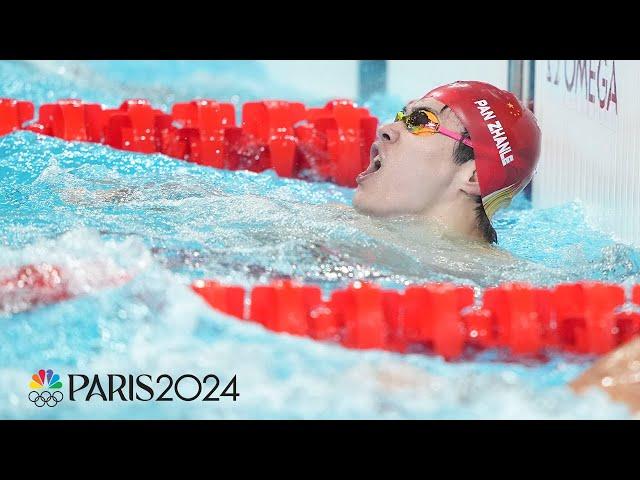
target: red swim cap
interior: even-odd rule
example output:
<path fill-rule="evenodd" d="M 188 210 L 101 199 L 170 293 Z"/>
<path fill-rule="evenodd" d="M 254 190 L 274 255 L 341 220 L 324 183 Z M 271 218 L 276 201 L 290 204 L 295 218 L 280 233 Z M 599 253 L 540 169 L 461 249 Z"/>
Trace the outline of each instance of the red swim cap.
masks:
<path fill-rule="evenodd" d="M 487 83 L 474 81 L 459 81 L 430 90 L 423 98 L 432 97 L 447 105 L 458 117 L 469 133 L 473 146 L 478 180 L 484 209 L 490 219 L 499 208 L 508 206 L 512 198 L 529 183 L 535 171 L 540 151 L 541 133 L 533 113 L 521 104 L 513 94 Z"/>

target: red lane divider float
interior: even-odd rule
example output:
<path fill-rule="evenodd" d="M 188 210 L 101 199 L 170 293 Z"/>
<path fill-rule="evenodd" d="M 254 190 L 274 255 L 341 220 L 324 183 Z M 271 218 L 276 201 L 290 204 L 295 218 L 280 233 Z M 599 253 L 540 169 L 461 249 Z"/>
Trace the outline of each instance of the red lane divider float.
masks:
<path fill-rule="evenodd" d="M 55 104 L 44 104 L 39 108 L 37 121 L 24 128 L 30 131 L 60 138 L 69 141 L 103 142 L 102 123 L 102 107 L 98 104 L 89 104 L 73 99 L 59 101 Z"/>
<path fill-rule="evenodd" d="M 0 135 L 5 135 L 13 131 L 21 128 L 25 123 L 33 118 L 34 112 L 34 107 L 31 102 L 21 101 L 5 98 L 0 98 Z"/>
<path fill-rule="evenodd" d="M 46 263 L 34 263 L 15 267 L 0 267 L 0 313 L 6 313 L 13 314 L 28 311 L 40 306 L 61 302 L 89 292 L 120 285 L 132 278 L 130 274 L 123 272 L 115 272 L 102 276 L 85 278 L 81 286 L 73 269 L 66 269 L 60 266 Z M 88 263 L 87 267 L 100 269 L 98 265 Z M 228 311 L 233 314 L 237 312 Z"/>
<path fill-rule="evenodd" d="M 143 153 L 150 153 L 161 152 L 162 132 L 171 126 L 172 118 L 160 110 L 153 108 L 149 102 L 143 99 L 135 99 L 124 101 L 118 109 L 107 109 L 102 112 L 101 125 L 104 130 L 104 143 L 115 148 Z"/>
<path fill-rule="evenodd" d="M 39 305 L 54 303 L 71 298 L 72 294 L 69 289 L 68 281 L 61 268 L 55 265 L 43 264 L 32 264 L 22 266 L 15 270 L 0 270 L 0 312 L 11 312 L 24 311 Z"/>
<path fill-rule="evenodd" d="M 273 167 L 278 175 L 284 177 L 295 177 L 297 173 L 299 155 L 297 147 L 298 141 L 295 135 L 294 125 L 306 119 L 306 109 L 303 103 L 276 101 L 263 101 L 261 102 L 250 102 L 243 105 L 242 114 L 242 130 L 247 136 L 238 143 L 245 149 L 250 145 L 254 145 L 254 149 L 258 147 L 255 157 L 255 167 L 249 169 L 258 171 Z"/>
<path fill-rule="evenodd" d="M 378 121 L 367 109 L 359 107 L 351 100 L 333 100 L 321 108 L 307 108 L 303 103 L 282 101 L 245 102 L 242 109 L 242 126 L 236 126 L 235 105 L 206 99 L 174 104 L 169 114 L 153 107 L 146 99 L 125 100 L 118 109 L 104 109 L 101 104 L 88 103 L 75 99 L 67 99 L 39 106 L 37 121 L 24 126 L 34 116 L 33 103 L 0 98 L 0 135 L 8 134 L 18 128 L 71 141 L 85 141 L 105 144 L 114 148 L 143 153 L 163 153 L 172 157 L 204 165 L 232 170 L 243 169 L 258 172 L 271 168 L 280 176 L 294 178 L 312 178 L 334 182 L 340 185 L 354 187 L 357 174 L 366 169 L 369 162 L 369 150 L 374 140 Z"/>
<path fill-rule="evenodd" d="M 348 100 L 332 100 L 323 108 L 319 109 L 315 108 L 309 109 L 309 118 L 326 139 L 326 148 L 329 158 L 328 164 L 332 167 L 326 173 L 332 176 L 339 185 L 355 186 L 355 179 L 357 175 L 368 167 L 370 147 L 375 139 L 377 124 L 377 119 L 370 116 L 367 109 L 359 108 L 352 102 Z"/>
<path fill-rule="evenodd" d="M 373 284 L 356 282 L 345 289 L 335 290 L 328 299 L 323 299 L 320 287 L 300 285 L 287 280 L 254 287 L 249 293 L 249 307 L 245 307 L 245 290 L 241 287 L 223 285 L 217 282 L 200 280 L 192 283 L 192 289 L 206 300 L 210 306 L 243 320 L 256 322 L 271 330 L 339 343 L 348 348 L 363 349 L 380 349 L 401 352 L 421 351 L 440 355 L 449 360 L 463 358 L 472 353 L 491 348 L 505 349 L 511 356 L 544 359 L 547 352 L 553 350 L 581 354 L 600 355 L 608 352 L 640 333 L 640 312 L 628 309 L 623 286 L 594 282 L 563 284 L 548 289 L 535 287 L 522 283 L 505 284 L 484 291 L 481 304 L 474 304 L 474 291 L 469 287 L 441 283 L 407 287 L 404 292 L 383 289 Z M 633 289 L 631 300 L 640 306 L 640 284 Z"/>
<path fill-rule="evenodd" d="M 239 129 L 235 125 L 235 107 L 229 103 L 220 103 L 210 100 L 199 100 L 186 103 L 173 104 L 171 118 L 181 126 L 180 128 L 170 127 L 165 132 L 165 147 L 162 151 L 172 156 L 203 165 L 219 168 L 235 169 L 236 165 L 228 157 L 228 146 L 232 133 L 237 133 Z"/>

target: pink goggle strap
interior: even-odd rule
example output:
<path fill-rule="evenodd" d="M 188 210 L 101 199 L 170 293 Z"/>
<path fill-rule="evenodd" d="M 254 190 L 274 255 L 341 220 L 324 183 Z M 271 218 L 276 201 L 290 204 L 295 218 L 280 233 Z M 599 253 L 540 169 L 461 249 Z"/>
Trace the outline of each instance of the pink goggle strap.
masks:
<path fill-rule="evenodd" d="M 462 135 L 461 135 L 456 132 L 447 129 L 441 126 L 439 126 L 437 131 L 442 134 L 448 137 L 458 141 L 462 141 L 462 143 L 472 148 L 473 148 L 473 145 L 470 139 L 467 138 L 463 138 Z"/>

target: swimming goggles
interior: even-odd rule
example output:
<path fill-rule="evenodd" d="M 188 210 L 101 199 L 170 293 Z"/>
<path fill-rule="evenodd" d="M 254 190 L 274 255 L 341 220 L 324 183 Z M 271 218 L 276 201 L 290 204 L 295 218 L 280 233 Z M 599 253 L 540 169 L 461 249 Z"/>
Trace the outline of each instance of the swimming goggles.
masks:
<path fill-rule="evenodd" d="M 470 139 L 464 138 L 461 134 L 442 127 L 436 114 L 426 109 L 416 109 L 408 115 L 403 111 L 398 112 L 395 118 L 395 122 L 402 121 L 410 132 L 415 135 L 431 135 L 439 133 L 458 141 L 472 148 L 474 147 Z"/>

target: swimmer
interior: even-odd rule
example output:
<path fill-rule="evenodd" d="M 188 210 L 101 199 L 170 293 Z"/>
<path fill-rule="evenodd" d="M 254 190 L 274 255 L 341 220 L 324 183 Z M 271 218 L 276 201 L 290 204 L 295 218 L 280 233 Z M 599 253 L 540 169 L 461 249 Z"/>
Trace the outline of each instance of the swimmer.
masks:
<path fill-rule="evenodd" d="M 433 89 L 420 99 L 410 102 L 398 113 L 394 122 L 380 127 L 371 149 L 369 168 L 359 175 L 353 205 L 359 212 L 378 217 L 410 215 L 428 225 L 437 224 L 450 235 L 490 244 L 497 243 L 497 234 L 491 223 L 491 218 L 498 209 L 509 205 L 512 198 L 528 185 L 533 175 L 539 157 L 541 134 L 533 113 L 524 107 L 513 94 L 483 82 L 457 82 Z"/>
<path fill-rule="evenodd" d="M 364 263 L 387 264 L 395 272 L 408 276 L 424 277 L 432 273 L 454 281 L 471 281 L 483 287 L 506 281 L 524 281 L 556 283 L 568 280 L 567 272 L 556 271 L 515 257 L 496 247 L 498 237 L 490 221 L 498 209 L 508 206 L 512 198 L 526 187 L 533 176 L 540 152 L 541 134 L 533 113 L 522 105 L 513 94 L 483 82 L 460 81 L 433 89 L 420 99 L 409 102 L 391 123 L 381 126 L 370 149 L 370 166 L 358 176 L 352 208 L 343 204 L 319 205 L 313 218 L 331 223 L 352 225 L 376 240 L 375 251 L 356 245 L 340 245 L 340 251 Z"/>
<path fill-rule="evenodd" d="M 490 221 L 498 209 L 508 206 L 514 196 L 525 188 L 533 176 L 540 152 L 541 133 L 533 113 L 522 105 L 513 94 L 483 82 L 460 81 L 433 89 L 421 98 L 410 102 L 397 114 L 395 121 L 379 128 L 370 152 L 370 166 L 358 176 L 353 203 L 355 210 L 370 219 L 359 223 L 371 236 L 381 236 L 411 255 L 424 267 L 456 277 L 466 277 L 483 286 L 501 281 L 546 278 L 557 282 L 566 279 L 562 274 L 514 257 L 495 246 L 499 238 Z"/>

